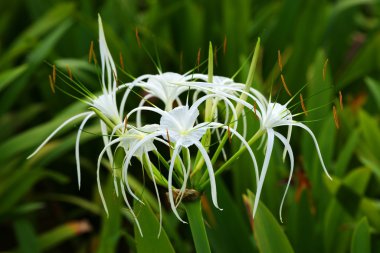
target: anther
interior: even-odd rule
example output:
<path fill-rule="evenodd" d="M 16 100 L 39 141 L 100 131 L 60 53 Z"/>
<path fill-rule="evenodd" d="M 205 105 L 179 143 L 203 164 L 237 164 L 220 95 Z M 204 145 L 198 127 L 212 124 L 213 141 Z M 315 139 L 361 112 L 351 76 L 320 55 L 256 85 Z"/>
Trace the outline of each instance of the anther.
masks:
<path fill-rule="evenodd" d="M 73 80 L 73 78 L 71 70 L 67 64 L 66 66 L 67 72 L 70 79 Z"/>
<path fill-rule="evenodd" d="M 55 92 L 55 85 L 54 87 L 53 79 L 51 75 L 49 75 L 49 81 L 51 90 L 54 95 Z"/>
<path fill-rule="evenodd" d="M 342 93 L 343 92 L 339 91 L 339 97 L 340 109 L 343 110 L 343 102 Z"/>
<path fill-rule="evenodd" d="M 120 65 L 123 71 L 124 69 L 125 71 L 124 66 L 124 62 L 122 53 L 120 50 L 119 57 Z"/>
<path fill-rule="evenodd" d="M 339 129 L 340 125 L 339 123 L 339 119 L 337 113 L 335 105 L 333 107 L 333 115 L 336 128 Z"/>
<path fill-rule="evenodd" d="M 200 63 L 201 53 L 201 48 L 199 48 L 197 54 L 197 60 L 198 72 L 199 70 Z"/>
<path fill-rule="evenodd" d="M 91 40 L 90 46 L 88 60 L 89 64 L 91 62 L 94 52 L 93 48 L 94 46 L 93 40 L 92 42 Z"/>
<path fill-rule="evenodd" d="M 135 30 L 135 34 L 139 49 L 140 47 L 141 49 L 141 43 L 138 29 L 136 26 Z"/>
<path fill-rule="evenodd" d="M 53 66 L 52 74 L 53 78 L 52 76 L 53 81 L 54 85 L 56 81 L 56 67 L 54 64 Z"/>
<path fill-rule="evenodd" d="M 281 74 L 281 77 L 280 75 L 282 83 L 286 91 L 289 96 L 292 96 L 286 84 L 283 74 Z"/>
<path fill-rule="evenodd" d="M 228 138 L 230 145 L 232 142 L 231 133 L 229 124 L 228 126 L 228 130 L 227 128 L 228 134 Z"/>
<path fill-rule="evenodd" d="M 116 85 L 118 81 L 117 76 L 115 71 L 112 71 L 113 76 L 116 83 Z"/>
<path fill-rule="evenodd" d="M 283 71 L 283 67 L 281 53 L 279 49 L 278 52 L 278 63 L 281 73 Z"/>
<path fill-rule="evenodd" d="M 302 110 L 303 110 L 306 116 L 308 116 L 308 113 L 305 106 L 302 94 L 300 92 L 300 98 Z"/>
<path fill-rule="evenodd" d="M 180 72 L 182 73 L 183 69 L 183 53 L 182 49 L 179 56 L 180 60 L 179 58 L 180 62 L 180 66 L 179 64 L 180 68 Z"/>
<path fill-rule="evenodd" d="M 227 38 L 225 34 L 223 44 L 223 55 L 225 55 L 227 47 Z"/>
<path fill-rule="evenodd" d="M 326 59 L 325 63 L 324 63 L 322 75 L 323 75 L 323 80 L 325 81 L 326 76 L 326 72 L 328 61 L 328 59 Z"/>

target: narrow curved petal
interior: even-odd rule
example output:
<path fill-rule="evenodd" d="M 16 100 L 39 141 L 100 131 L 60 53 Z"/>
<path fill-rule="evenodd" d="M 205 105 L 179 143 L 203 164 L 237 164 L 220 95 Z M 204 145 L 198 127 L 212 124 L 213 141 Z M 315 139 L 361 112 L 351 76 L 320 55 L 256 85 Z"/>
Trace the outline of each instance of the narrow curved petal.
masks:
<path fill-rule="evenodd" d="M 78 184 L 79 190 L 81 186 L 81 178 L 80 163 L 79 150 L 79 146 L 81 134 L 85 125 L 90 118 L 96 114 L 94 113 L 90 113 L 89 115 L 85 117 L 85 118 L 82 122 L 77 133 L 76 141 L 75 146 L 75 155 L 77 168 L 77 172 Z"/>
<path fill-rule="evenodd" d="M 101 200 L 108 217 L 109 214 L 107 206 L 102 190 L 100 179 L 100 164 L 103 156 L 106 151 L 113 145 L 119 142 L 121 138 L 117 138 L 106 145 L 100 153 L 98 157 L 97 166 L 97 179 L 98 189 Z"/>
<path fill-rule="evenodd" d="M 298 122 L 292 122 L 291 125 L 300 127 L 307 131 L 312 138 L 316 148 L 318 155 L 319 158 L 324 171 L 327 176 L 331 181 L 332 179 L 327 170 L 323 161 L 323 160 L 319 147 L 318 143 L 315 136 L 312 131 L 311 131 L 309 127 L 308 127 L 302 123 Z"/>
<path fill-rule="evenodd" d="M 259 181 L 259 185 L 258 183 L 257 188 L 253 210 L 253 217 L 254 217 L 257 210 L 258 205 L 263 185 L 266 175 L 270 160 L 272 152 L 274 141 L 274 130 L 272 129 L 268 129 L 267 132 L 267 144 L 265 156 L 263 165 Z"/>
<path fill-rule="evenodd" d="M 162 228 L 162 211 L 161 202 L 157 185 L 155 180 L 155 176 L 153 171 L 149 157 L 149 156 L 148 152 L 145 152 L 145 157 L 147 158 L 148 162 L 148 168 L 151 174 L 152 179 L 155 190 L 156 195 L 158 203 L 159 209 L 159 224 L 160 224 L 159 228 L 158 237 L 160 236 Z"/>
<path fill-rule="evenodd" d="M 116 80 L 117 76 L 116 67 L 109 50 L 105 39 L 104 31 L 101 18 L 99 14 L 98 18 L 99 34 L 99 44 L 101 60 L 102 75 L 103 93 L 110 93 L 114 90 L 116 90 Z"/>
<path fill-rule="evenodd" d="M 281 201 L 279 212 L 279 214 L 281 222 L 283 222 L 282 216 L 282 212 L 283 206 L 285 199 L 287 193 L 290 185 L 294 169 L 294 157 L 292 149 L 288 141 L 285 137 L 280 134 L 276 132 L 274 132 L 275 136 L 282 142 L 286 151 L 289 155 L 290 163 L 290 173 L 285 191 Z"/>
<path fill-rule="evenodd" d="M 249 145 L 242 135 L 241 135 L 235 130 L 231 128 L 230 127 L 230 131 L 241 141 L 242 145 L 244 145 L 249 153 L 251 157 L 252 161 L 254 165 L 256 181 L 257 185 L 259 182 L 259 173 L 258 168 L 257 161 L 253 152 Z M 223 126 L 224 129 L 228 128 L 225 126 Z"/>
<path fill-rule="evenodd" d="M 142 127 L 141 114 L 141 110 L 138 110 L 136 114 L 136 126 L 138 127 Z M 138 107 L 142 107 L 147 100 L 153 97 L 153 95 L 149 94 L 145 96 L 141 99 L 141 100 L 138 105 Z"/>
<path fill-rule="evenodd" d="M 287 138 L 287 142 L 290 143 L 290 141 L 292 133 L 292 125 L 289 125 L 288 127 Z M 285 160 L 286 154 L 287 150 L 286 152 L 286 149 L 284 149 L 283 156 L 283 160 Z M 293 116 L 289 115 L 290 119 L 289 117 L 289 120 L 292 120 L 292 117 Z"/>
<path fill-rule="evenodd" d="M 101 130 L 102 134 L 102 138 L 105 146 L 107 146 L 109 142 L 108 136 L 108 132 L 106 124 L 101 120 L 100 121 Z M 107 155 L 109 160 L 112 165 L 113 163 L 113 156 L 112 152 L 110 148 L 108 148 L 107 151 Z"/>
<path fill-rule="evenodd" d="M 215 177 L 214 172 L 211 161 L 207 153 L 207 152 L 200 142 L 197 140 L 193 140 L 194 144 L 196 145 L 203 157 L 206 164 L 209 176 L 210 185 L 211 189 L 211 194 L 213 203 L 215 207 L 221 210 L 222 210 L 219 206 L 217 200 L 217 191 Z"/>
<path fill-rule="evenodd" d="M 69 123 L 81 117 L 83 117 L 87 116 L 93 112 L 84 112 L 86 113 L 81 113 L 70 118 L 65 121 L 52 132 L 40 145 L 34 152 L 27 157 L 27 159 L 31 158 L 32 157 L 42 149 L 57 133 Z"/>
<path fill-rule="evenodd" d="M 142 202 L 133 192 L 129 185 L 128 180 L 128 176 L 127 178 L 129 166 L 130 161 L 134 155 L 135 152 L 147 142 L 162 134 L 161 130 L 157 132 L 153 133 L 144 136 L 144 138 L 135 144 L 129 151 L 126 157 L 124 162 L 123 167 L 122 177 L 125 183 L 127 188 L 130 195 L 138 201 L 142 203 Z"/>
<path fill-rule="evenodd" d="M 175 215 L 178 219 L 179 220 L 184 223 L 188 223 L 182 219 L 179 215 L 176 208 L 174 199 L 173 195 L 172 182 L 174 166 L 176 157 L 177 157 L 180 147 L 181 149 L 180 142 L 178 142 L 175 147 L 174 149 L 170 163 L 168 178 L 168 192 L 169 202 L 172 210 Z"/>
<path fill-rule="evenodd" d="M 130 204 L 129 203 L 129 202 L 126 195 L 124 186 L 122 182 L 123 181 L 120 181 L 120 185 L 122 194 L 124 201 L 125 202 L 133 217 L 135 221 L 136 225 L 137 226 L 141 236 L 143 237 L 143 234 L 138 220 Z"/>

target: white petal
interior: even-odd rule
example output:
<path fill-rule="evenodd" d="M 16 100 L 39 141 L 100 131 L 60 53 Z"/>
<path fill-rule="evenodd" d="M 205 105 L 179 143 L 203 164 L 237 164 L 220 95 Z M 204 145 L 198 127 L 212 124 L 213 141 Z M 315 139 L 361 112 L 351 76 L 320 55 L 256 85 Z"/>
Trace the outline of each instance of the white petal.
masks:
<path fill-rule="evenodd" d="M 160 236 L 162 227 L 162 211 L 161 202 L 157 185 L 155 179 L 154 173 L 150 162 L 148 152 L 145 152 L 145 157 L 147 158 L 148 162 L 148 167 L 151 174 L 151 175 L 155 190 L 158 203 L 159 209 L 159 224 L 160 224 L 159 228 L 158 237 Z"/>
<path fill-rule="evenodd" d="M 98 189 L 101 200 L 108 217 L 109 214 L 107 206 L 102 190 L 100 179 L 100 166 L 102 158 L 105 152 L 113 145 L 119 142 L 121 138 L 117 138 L 106 145 L 100 153 L 98 157 L 97 166 L 97 179 Z"/>
<path fill-rule="evenodd" d="M 177 143 L 174 149 L 170 163 L 168 178 L 168 190 L 169 202 L 172 210 L 175 215 L 181 222 L 186 223 L 179 215 L 176 208 L 174 199 L 173 194 L 172 184 L 173 172 L 175 161 L 176 158 L 178 154 L 179 149 L 181 148 L 180 143 Z"/>
<path fill-rule="evenodd" d="M 212 165 L 212 164 L 206 150 L 198 140 L 194 140 L 194 143 L 198 148 L 203 157 L 206 164 L 209 176 L 210 185 L 211 189 L 211 194 L 213 203 L 215 207 L 221 210 L 223 210 L 218 206 L 217 199 L 217 191 L 215 178 L 214 171 Z"/>
<path fill-rule="evenodd" d="M 84 112 L 86 113 L 81 113 L 70 118 L 65 121 L 52 132 L 40 145 L 34 152 L 27 157 L 27 159 L 31 158 L 32 157 L 37 153 L 39 152 L 41 148 L 45 146 L 50 140 L 50 139 L 54 137 L 55 133 L 56 134 L 64 127 L 69 123 L 77 119 L 78 118 L 82 117 L 87 116 L 93 112 Z"/>
<path fill-rule="evenodd" d="M 283 221 L 282 216 L 282 212 L 283 206 L 285 199 L 287 193 L 290 185 L 294 169 L 294 157 L 292 149 L 288 141 L 285 137 L 280 134 L 276 132 L 274 132 L 275 136 L 279 138 L 280 140 L 284 145 L 286 151 L 288 152 L 290 161 L 290 173 L 285 191 L 282 199 L 279 211 L 280 218 L 281 222 Z"/>
<path fill-rule="evenodd" d="M 75 154 L 77 169 L 78 184 L 79 190 L 81 185 L 81 180 L 80 163 L 79 150 L 79 146 L 81 134 L 85 125 L 87 122 L 95 113 L 90 113 L 82 122 L 77 133 L 76 141 L 75 146 Z"/>
<path fill-rule="evenodd" d="M 123 198 L 134 219 L 136 224 L 136 226 L 137 226 L 141 236 L 143 237 L 143 235 L 140 225 L 136 216 L 130 204 L 129 203 L 129 202 L 125 193 L 125 189 L 123 184 L 121 180 L 120 183 L 120 185 Z"/>
<path fill-rule="evenodd" d="M 130 161 L 137 150 L 147 142 L 162 134 L 159 130 L 158 132 L 146 135 L 143 139 L 135 144 L 129 151 L 125 159 L 125 161 L 123 165 L 123 169 L 122 176 L 123 180 L 124 180 L 128 190 L 129 194 L 137 200 L 141 202 L 141 200 L 134 194 L 129 185 L 127 176 L 128 174 L 128 170 Z"/>
<path fill-rule="evenodd" d="M 274 141 L 274 132 L 272 129 L 268 129 L 267 132 L 268 137 L 267 142 L 266 152 L 263 165 L 260 176 L 259 183 L 257 186 L 257 190 L 253 209 L 253 217 L 254 217 L 257 210 L 262 189 L 263 185 L 266 175 L 270 160 L 272 152 Z"/>
<path fill-rule="evenodd" d="M 323 161 L 323 160 L 319 147 L 318 143 L 316 139 L 316 138 L 313 133 L 310 129 L 310 128 L 303 124 L 304 123 L 296 122 L 292 122 L 291 125 L 300 127 L 306 130 L 312 138 L 314 142 L 321 164 L 325 173 L 330 180 L 332 180 L 332 179 L 327 170 Z"/>

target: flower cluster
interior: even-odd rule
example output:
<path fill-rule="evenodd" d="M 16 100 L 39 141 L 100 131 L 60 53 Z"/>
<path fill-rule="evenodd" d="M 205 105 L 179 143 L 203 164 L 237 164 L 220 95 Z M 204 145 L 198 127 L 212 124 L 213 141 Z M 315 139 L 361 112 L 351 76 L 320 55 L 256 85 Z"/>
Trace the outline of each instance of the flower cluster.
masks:
<path fill-rule="evenodd" d="M 99 18 L 99 37 L 102 93 L 98 95 L 87 93 L 86 102 L 89 106 L 89 110 L 72 117 L 59 126 L 30 156 L 34 155 L 62 128 L 78 118 L 83 118 L 78 130 L 75 148 L 79 188 L 81 179 L 80 172 L 79 145 L 81 133 L 88 120 L 93 117 L 99 117 L 104 147 L 99 155 L 97 163 L 97 179 L 100 196 L 107 213 L 107 205 L 102 192 L 100 177 L 101 162 L 106 154 L 112 167 L 116 194 L 120 191 L 138 226 L 138 221 L 129 203 L 128 196 L 142 202 L 130 185 L 128 179 L 133 163 L 139 162 L 147 173 L 153 183 L 159 205 L 161 209 L 159 187 L 166 187 L 169 202 L 172 210 L 178 219 L 185 223 L 176 210 L 185 196 L 188 189 L 194 189 L 200 192 L 209 184 L 213 205 L 218 208 L 217 187 L 214 175 L 223 171 L 237 156 L 227 156 L 224 145 L 234 137 L 241 143 L 240 151 L 247 151 L 250 156 L 250 162 L 256 174 L 257 191 L 253 214 L 255 214 L 272 152 L 275 137 L 284 145 L 284 156 L 289 155 L 291 176 L 294 166 L 294 157 L 290 142 L 292 127 L 298 127 L 307 131 L 313 139 L 322 166 L 328 176 L 315 136 L 307 126 L 300 122 L 295 121 L 287 106 L 272 102 L 258 91 L 251 87 L 253 73 L 252 68 L 246 84 L 238 83 L 231 78 L 212 75 L 212 65 L 208 75 L 190 72 L 183 75 L 171 72 L 142 75 L 131 82 L 118 85 L 117 69 L 107 45 L 100 16 Z M 264 144 L 265 158 L 262 166 L 258 166 L 252 144 L 261 137 Z M 250 112 L 256 115 L 261 125 L 254 136 L 247 136 L 247 116 Z M 126 110 L 126 105 L 130 106 L 131 95 L 141 94 L 134 108 Z M 115 152 L 121 150 L 124 155 L 119 167 L 115 166 Z M 282 126 L 289 126 L 287 138 L 275 129 Z M 157 162 L 152 162 L 151 156 L 156 156 L 167 171 L 158 170 Z M 221 154 L 226 162 L 218 169 L 215 163 Z M 280 216 L 283 202 L 291 180 L 290 176 L 281 205 Z M 256 65 L 257 55 L 256 49 L 252 66 Z M 149 115 L 149 124 L 146 119 L 144 115 Z M 239 123 L 243 126 L 238 128 Z"/>

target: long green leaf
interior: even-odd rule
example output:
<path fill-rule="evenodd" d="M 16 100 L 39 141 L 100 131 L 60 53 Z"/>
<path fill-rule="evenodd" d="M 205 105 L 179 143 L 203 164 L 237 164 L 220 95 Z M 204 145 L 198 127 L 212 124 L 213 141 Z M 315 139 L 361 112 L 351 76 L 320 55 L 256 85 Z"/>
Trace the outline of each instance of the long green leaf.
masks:
<path fill-rule="evenodd" d="M 294 252 L 294 251 L 282 227 L 278 223 L 274 217 L 264 204 L 260 202 L 257 211 L 256 215 L 254 218 L 254 236 L 258 247 L 260 252 L 267 253 L 276 253 L 281 252 L 283 253 Z M 255 199 L 255 195 L 251 192 L 248 191 L 248 197 L 250 202 L 252 208 Z"/>
<path fill-rule="evenodd" d="M 370 233 L 370 228 L 366 217 L 363 217 L 357 224 L 354 231 L 352 238 L 351 249 L 351 253 L 369 253 L 371 252 Z"/>
<path fill-rule="evenodd" d="M 160 225 L 156 215 L 152 210 L 149 205 L 142 205 L 135 200 L 134 208 L 134 212 L 138 212 L 138 218 L 143 235 L 142 237 L 140 233 L 135 222 L 134 228 L 136 247 L 138 253 L 166 253 L 175 252 L 173 247 L 163 227 L 161 231 L 159 238 L 158 235 Z"/>

